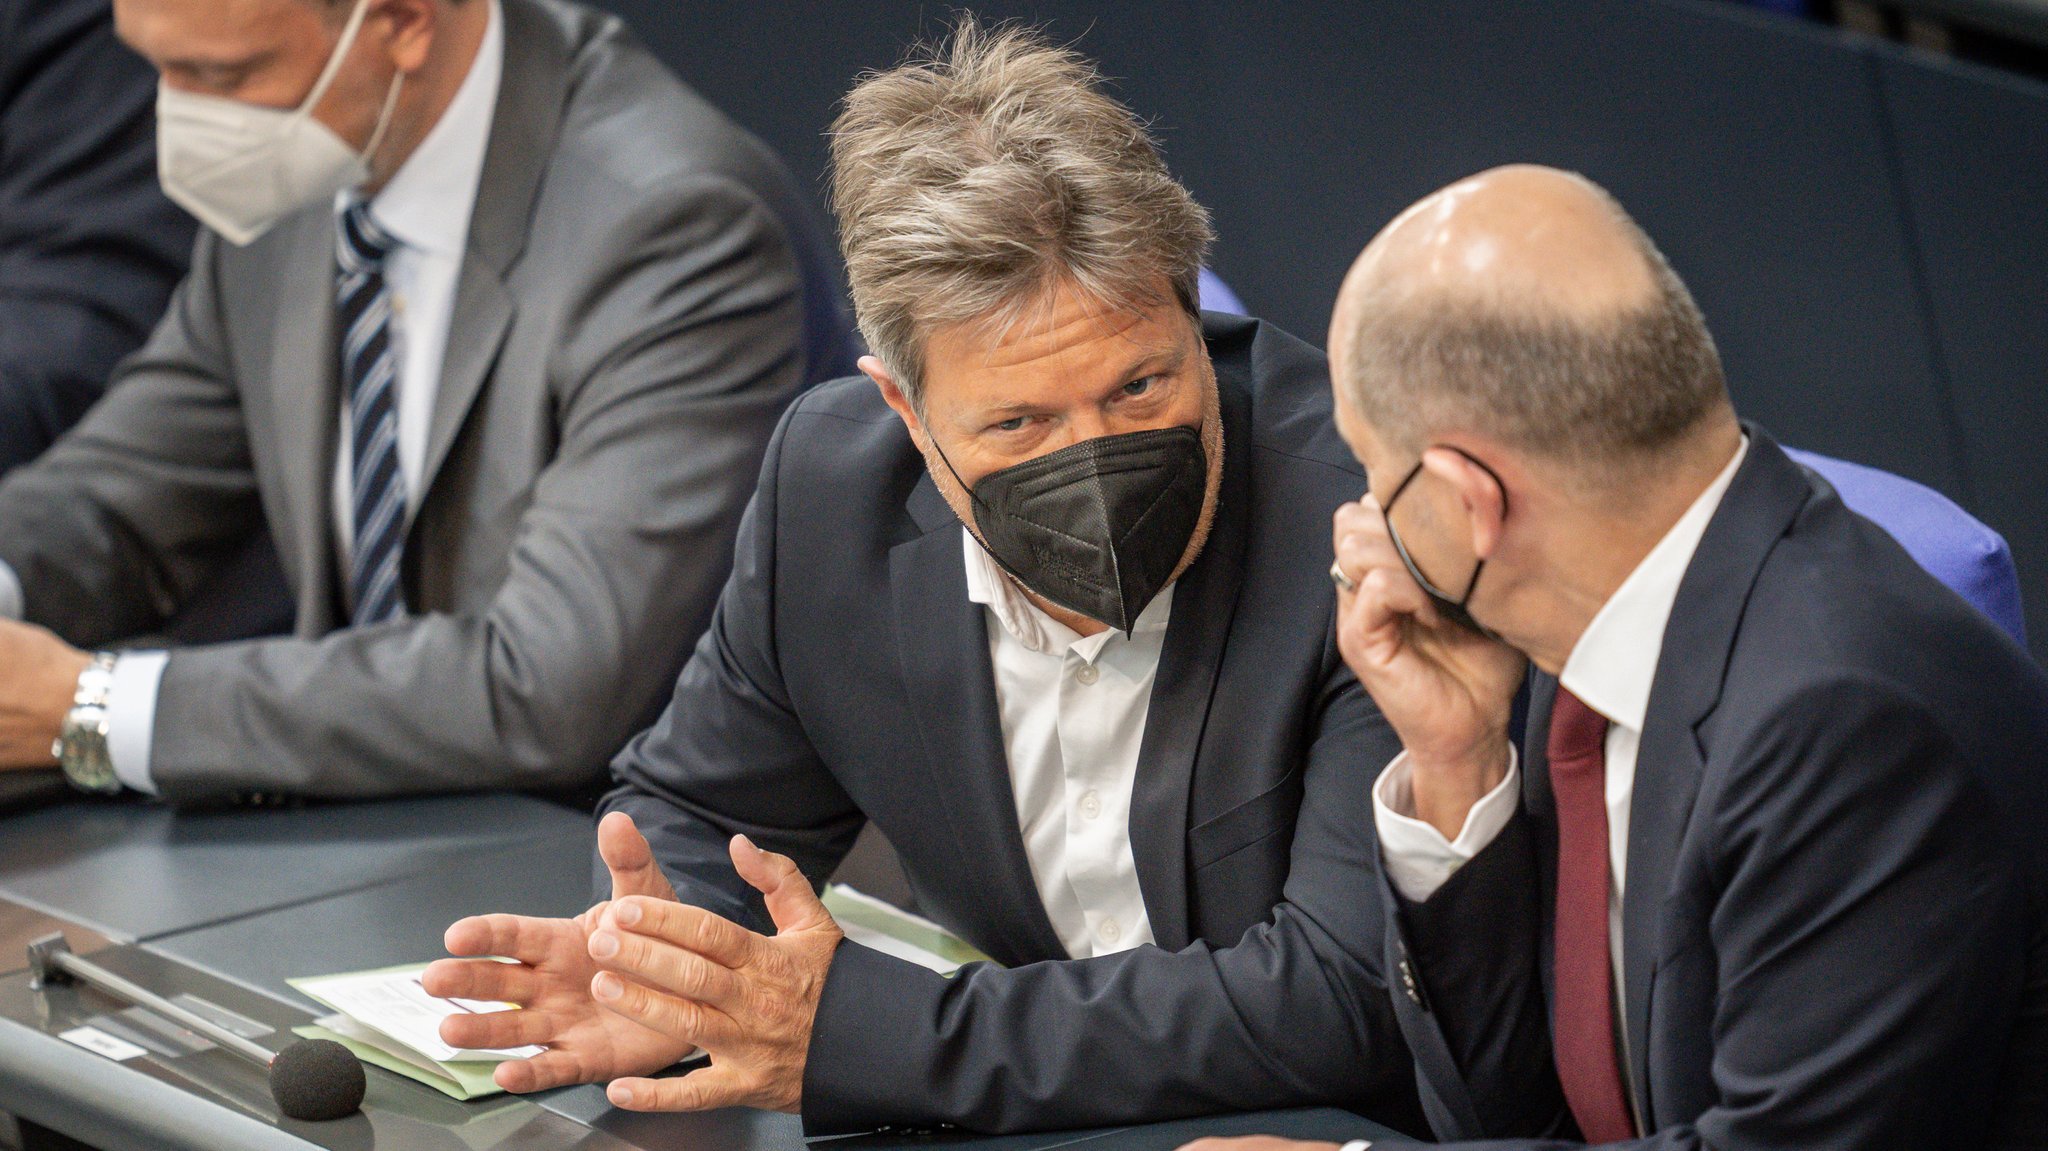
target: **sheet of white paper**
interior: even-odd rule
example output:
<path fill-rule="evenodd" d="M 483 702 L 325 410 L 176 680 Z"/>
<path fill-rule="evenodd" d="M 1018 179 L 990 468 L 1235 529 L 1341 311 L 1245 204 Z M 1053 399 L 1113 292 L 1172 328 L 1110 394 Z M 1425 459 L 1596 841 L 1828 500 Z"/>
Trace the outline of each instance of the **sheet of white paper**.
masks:
<path fill-rule="evenodd" d="M 334 1014 L 315 1019 L 315 1024 L 346 1038 L 376 1049 L 430 1074 L 444 1077 L 447 1072 L 421 1054 L 373 1029 L 360 1024 L 344 1015 Z"/>
<path fill-rule="evenodd" d="M 479 1013 L 508 1009 L 510 1004 L 438 999 L 427 994 L 420 983 L 418 969 L 333 976 L 295 981 L 302 991 L 359 1024 L 374 1030 L 434 1062 L 467 1061 L 497 1061 L 532 1057 L 543 1052 L 538 1046 L 501 1050 L 471 1050 L 454 1048 L 439 1040 L 439 1021 L 459 1012 Z"/>
<path fill-rule="evenodd" d="M 59 1034 L 60 1038 L 75 1045 L 121 1063 L 149 1054 L 145 1049 L 92 1027 L 78 1027 Z"/>

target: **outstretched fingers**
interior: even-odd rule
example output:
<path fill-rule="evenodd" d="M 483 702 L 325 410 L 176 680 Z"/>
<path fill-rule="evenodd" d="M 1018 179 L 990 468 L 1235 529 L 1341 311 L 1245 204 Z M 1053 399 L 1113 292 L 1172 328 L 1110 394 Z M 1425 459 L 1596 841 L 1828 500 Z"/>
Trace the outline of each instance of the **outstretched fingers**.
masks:
<path fill-rule="evenodd" d="M 598 1076 L 580 1054 L 561 1050 L 550 1050 L 528 1059 L 512 1060 L 500 1063 L 493 1073 L 493 1079 L 499 1087 L 516 1094 L 527 1093 L 593 1081 Z"/>
<path fill-rule="evenodd" d="M 563 947 L 580 943 L 580 933 L 572 920 L 531 917 L 499 913 L 465 918 L 453 923 L 444 934 L 444 945 L 451 955 L 462 957 L 504 956 L 529 964 L 538 964 L 561 954 Z"/>
<path fill-rule="evenodd" d="M 421 984 L 426 993 L 437 998 L 493 1001 L 524 1005 L 533 1003 L 545 993 L 542 979 L 533 967 L 523 963 L 506 963 L 491 959 L 443 959 L 430 964 L 421 975 Z"/>
<path fill-rule="evenodd" d="M 676 1112 L 700 1111 L 752 1104 L 752 1093 L 728 1067 L 712 1064 L 682 1076 L 663 1079 L 626 1078 L 615 1080 L 608 1086 L 607 1095 L 613 1105 L 626 1110 Z"/>
<path fill-rule="evenodd" d="M 674 889 L 655 861 L 651 848 L 630 816 L 622 812 L 611 812 L 601 820 L 598 829 L 599 854 L 611 875 L 613 900 L 638 895 L 669 900 L 675 900 Z"/>
<path fill-rule="evenodd" d="M 636 943 L 661 944 L 693 953 L 729 970 L 739 968 L 754 958 L 766 938 L 707 910 L 690 905 L 641 897 L 615 902 L 592 936 L 591 956 L 607 967 L 620 968 L 645 961 L 647 950 L 634 950 Z M 621 949 L 618 955 L 601 954 L 608 945 L 599 938 L 608 933 L 616 935 Z M 635 971 L 639 974 L 659 978 L 659 971 Z"/>
<path fill-rule="evenodd" d="M 437 1029 L 442 1041 L 454 1047 L 475 1050 L 493 1050 L 536 1045 L 549 1045 L 560 1041 L 563 1022 L 555 1013 L 543 1010 L 510 1009 L 485 1013 L 457 1013 L 443 1019 Z"/>
<path fill-rule="evenodd" d="M 680 1045 L 692 1045 L 714 1052 L 732 1046 L 743 1038 L 740 1028 L 725 1014 L 700 1002 L 659 991 L 606 970 L 592 979 L 591 993 L 602 1008 L 676 1041 Z"/>
<path fill-rule="evenodd" d="M 766 908 L 780 933 L 812 930 L 834 924 L 809 881 L 790 857 L 762 850 L 745 835 L 737 835 L 730 842 L 729 851 L 737 873 L 763 895 Z"/>

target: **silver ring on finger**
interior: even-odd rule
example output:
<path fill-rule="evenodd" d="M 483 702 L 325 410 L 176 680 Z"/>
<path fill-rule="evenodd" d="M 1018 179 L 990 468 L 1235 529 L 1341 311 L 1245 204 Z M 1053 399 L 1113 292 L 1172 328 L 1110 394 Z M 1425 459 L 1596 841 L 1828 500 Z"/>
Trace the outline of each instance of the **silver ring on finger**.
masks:
<path fill-rule="evenodd" d="M 1355 593 L 1357 589 L 1357 583 L 1342 570 L 1341 561 L 1333 560 L 1329 570 L 1329 576 L 1333 584 L 1342 591 L 1348 593 Z"/>

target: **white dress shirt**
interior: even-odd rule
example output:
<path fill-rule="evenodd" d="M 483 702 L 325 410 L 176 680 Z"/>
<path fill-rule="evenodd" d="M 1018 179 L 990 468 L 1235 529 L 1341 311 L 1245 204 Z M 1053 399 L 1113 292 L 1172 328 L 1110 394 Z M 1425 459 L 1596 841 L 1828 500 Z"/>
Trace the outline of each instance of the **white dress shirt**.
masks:
<path fill-rule="evenodd" d="M 1610 873 L 1609 930 L 1618 1020 L 1624 1018 L 1622 912 L 1627 866 L 1627 845 L 1638 749 L 1668 620 L 1685 573 L 1749 446 L 1746 435 L 1734 457 L 1601 607 L 1571 651 L 1559 679 L 1562 686 L 1611 723 L 1605 738 L 1605 798 L 1609 835 Z M 1456 841 L 1447 841 L 1434 827 L 1415 818 L 1406 752 L 1392 761 L 1373 789 L 1375 822 L 1389 879 L 1406 899 L 1424 901 L 1496 837 L 1518 808 L 1521 794 L 1518 757 L 1512 747 L 1507 777 L 1471 809 Z"/>
<path fill-rule="evenodd" d="M 450 105 L 410 157 L 370 204 L 372 216 L 399 244 L 386 259 L 385 276 L 392 297 L 391 338 L 397 378 L 398 461 L 407 491 L 409 513 L 417 508 L 421 474 L 463 258 L 503 70 L 504 34 L 499 0 L 489 0 L 488 26 L 478 53 Z M 124 653 L 116 662 L 109 694 L 108 745 L 114 771 L 125 786 L 155 795 L 149 768 L 156 697 L 168 654 L 159 650 Z M 331 503 L 342 571 L 352 551 L 352 442 L 348 402 L 343 396 L 338 410 L 340 429 Z M 19 619 L 23 609 L 17 574 L 0 562 L 0 614 Z M 354 195 L 344 191 L 336 199 L 337 217 Z"/>
<path fill-rule="evenodd" d="M 1129 827 L 1132 794 L 1150 700 L 1170 615 L 1173 587 L 1165 588 L 1141 613 L 1128 636 L 1111 629 L 1085 638 L 1038 609 L 963 527 L 962 533 L 969 599 L 985 607 L 996 694 L 1018 820 L 1035 884 L 1052 924 L 1072 959 L 1113 953 L 1154 941 L 1137 875 Z"/>

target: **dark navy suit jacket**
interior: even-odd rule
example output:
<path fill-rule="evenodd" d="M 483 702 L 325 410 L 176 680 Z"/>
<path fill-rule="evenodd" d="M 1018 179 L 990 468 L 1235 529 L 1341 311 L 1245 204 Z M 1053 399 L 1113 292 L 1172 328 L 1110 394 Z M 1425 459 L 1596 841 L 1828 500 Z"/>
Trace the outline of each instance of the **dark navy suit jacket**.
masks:
<path fill-rule="evenodd" d="M 83 415 L 105 387 L 116 361 L 140 345 L 164 310 L 169 294 L 185 271 L 196 225 L 163 196 L 157 184 L 153 108 L 157 80 L 150 66 L 114 38 L 108 0 L 0 0 L 0 474 L 36 456 Z"/>
<path fill-rule="evenodd" d="M 839 950 L 824 993 L 807 1068 L 803 1114 L 811 1131 L 946 1122 L 986 1129 L 1074 1127 L 1219 1110 L 1332 1102 L 1398 1125 L 1418 1123 L 1413 1082 L 1377 969 L 1384 941 L 1378 903 L 1368 899 L 1375 856 L 1368 785 L 1399 745 L 1335 651 L 1329 567 L 1331 513 L 1366 490 L 1364 476 L 1332 429 L 1328 374 L 1322 354 L 1258 321 L 1208 315 L 1204 329 L 1223 395 L 1224 485 L 1211 541 L 1178 585 L 1142 744 L 1130 822 L 1136 866 L 1157 946 L 1078 962 L 1065 958 L 1035 889 L 1017 821 L 995 697 L 983 608 L 967 599 L 960 524 L 939 495 L 903 426 L 864 378 L 824 385 L 796 402 L 773 441 L 738 546 L 735 572 L 664 716 L 614 763 L 623 786 L 605 806 L 633 813 L 684 899 L 763 928 L 760 903 L 733 874 L 725 842 L 743 831 L 823 880 L 870 819 L 894 842 L 921 909 L 1010 968 L 973 967 L 950 979 L 850 943 Z"/>
<path fill-rule="evenodd" d="M 2007 635 L 1921 570 L 1885 532 L 1845 508 L 1832 490 L 1752 426 L 1750 450 L 1686 573 L 1666 632 L 1640 747 L 1630 825 L 1624 915 L 1626 1067 L 1652 1148 L 2036 1148 L 2048 1146 L 2048 677 Z M 1555 887 L 1556 826 L 1544 750 L 1555 679 L 1537 678 L 1524 757 L 1523 808 L 1499 837 L 1425 903 L 1409 904 L 1382 881 L 1380 897 L 1399 928 L 1389 934 L 1388 969 L 1413 976 L 1416 990 L 1392 992 L 1436 1134 L 1444 1139 L 1510 1138 L 1504 1149 L 1573 1145 L 1577 1134 L 1561 1099 L 1549 1043 L 1550 927 Z"/>

